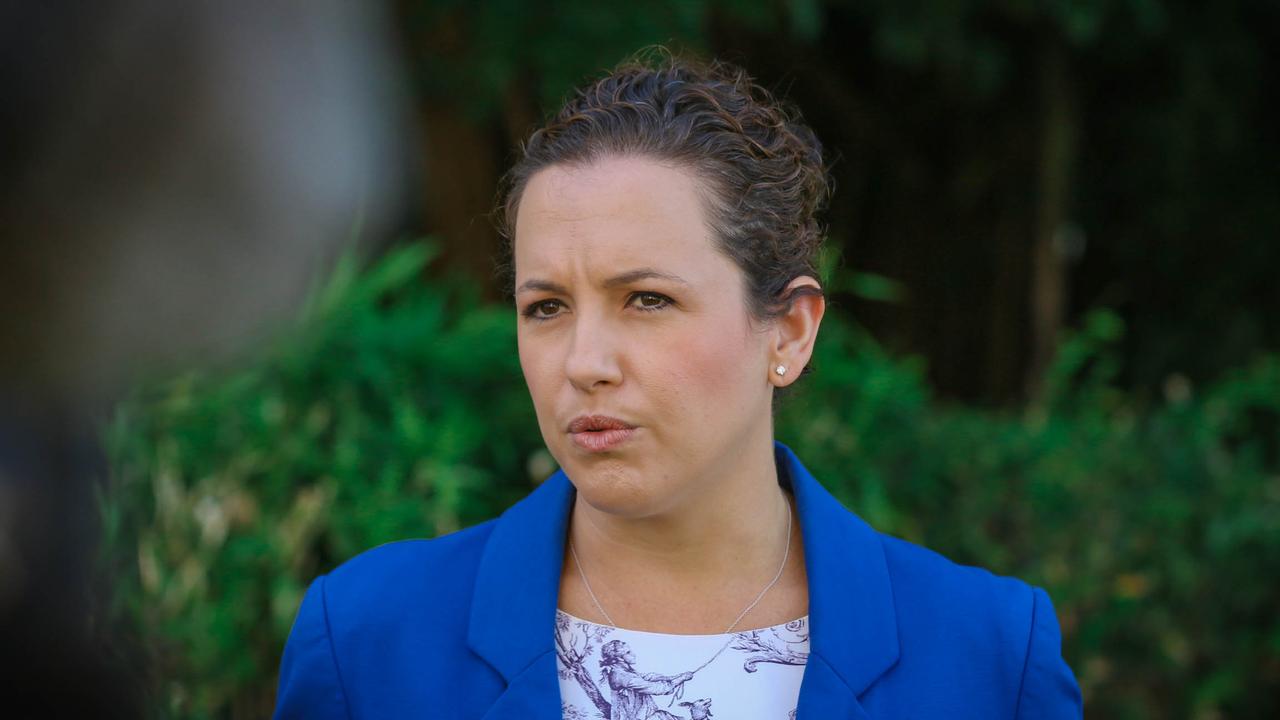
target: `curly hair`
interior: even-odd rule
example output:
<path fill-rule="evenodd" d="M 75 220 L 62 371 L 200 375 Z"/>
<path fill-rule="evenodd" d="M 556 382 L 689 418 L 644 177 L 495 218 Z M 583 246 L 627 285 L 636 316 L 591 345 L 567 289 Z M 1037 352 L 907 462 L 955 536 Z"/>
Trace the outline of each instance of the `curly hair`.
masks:
<path fill-rule="evenodd" d="M 505 178 L 500 230 L 505 239 L 503 252 L 508 291 L 514 283 L 513 246 L 521 196 L 533 174 L 555 164 L 587 164 L 608 156 L 642 156 L 675 163 L 693 171 L 704 183 L 704 200 L 717 245 L 745 273 L 749 310 L 756 319 L 773 319 L 787 312 L 795 296 L 823 294 L 818 287 L 801 286 L 784 296 L 787 285 L 799 276 L 818 277 L 817 259 L 824 231 L 817 217 L 830 197 L 831 183 L 819 141 L 794 107 L 777 99 L 737 67 L 719 60 L 708 63 L 676 57 L 662 49 L 627 61 L 602 78 L 574 92 L 555 117 L 534 132 L 523 145 L 521 157 Z"/>

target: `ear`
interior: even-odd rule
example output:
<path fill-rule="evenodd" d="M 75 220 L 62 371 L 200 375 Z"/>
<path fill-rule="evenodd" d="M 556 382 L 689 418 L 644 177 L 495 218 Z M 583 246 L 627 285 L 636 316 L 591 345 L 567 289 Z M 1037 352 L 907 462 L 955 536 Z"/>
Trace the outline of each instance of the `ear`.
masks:
<path fill-rule="evenodd" d="M 768 371 L 771 382 L 779 387 L 785 387 L 796 380 L 811 357 L 821 321 L 825 311 L 825 299 L 819 294 L 805 294 L 802 290 L 793 298 L 789 311 L 774 320 L 771 344 L 771 360 Z M 800 276 L 791 281 L 782 295 L 793 292 L 797 287 L 808 286 L 821 290 L 818 281 L 809 276 Z M 775 370 L 781 365 L 786 371 L 780 375 Z"/>

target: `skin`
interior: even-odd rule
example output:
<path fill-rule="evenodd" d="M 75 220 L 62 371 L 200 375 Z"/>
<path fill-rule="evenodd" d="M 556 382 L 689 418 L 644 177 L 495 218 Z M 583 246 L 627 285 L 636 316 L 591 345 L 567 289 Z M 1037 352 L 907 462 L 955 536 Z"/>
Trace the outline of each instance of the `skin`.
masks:
<path fill-rule="evenodd" d="M 773 459 L 771 403 L 774 389 L 794 381 L 811 354 L 825 306 L 820 296 L 799 298 L 786 316 L 770 322 L 755 321 L 748 311 L 743 273 L 715 246 L 703 204 L 701 180 L 688 169 L 642 157 L 608 157 L 586 165 L 547 167 L 530 178 L 521 200 L 514 240 L 519 357 L 545 443 L 577 489 L 568 533 L 599 600 L 619 627 L 690 635 L 721 633 L 773 578 L 785 548 L 790 497 L 779 488 Z M 789 560 L 780 581 L 734 630 L 763 627 L 792 620 L 808 611 L 800 525 L 793 519 Z M 585 414 L 608 414 L 638 427 L 628 442 L 613 450 L 593 453 L 579 448 L 566 430 L 572 418 Z M 566 612 L 604 623 L 567 552 L 559 602 Z M 651 270 L 660 276 L 616 279 L 635 270 Z M 812 277 L 799 277 L 791 285 L 818 284 Z M 779 363 L 789 368 L 785 377 L 773 373 Z"/>

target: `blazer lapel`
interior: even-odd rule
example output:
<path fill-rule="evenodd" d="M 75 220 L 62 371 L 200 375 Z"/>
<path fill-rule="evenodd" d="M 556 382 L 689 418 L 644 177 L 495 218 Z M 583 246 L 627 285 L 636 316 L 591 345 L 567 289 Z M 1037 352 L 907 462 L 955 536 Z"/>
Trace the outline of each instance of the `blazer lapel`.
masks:
<path fill-rule="evenodd" d="M 485 720 L 560 720 L 561 706 L 554 650 L 555 617 L 567 524 L 574 489 L 561 470 L 501 516 L 489 537 L 477 571 L 468 630 L 468 646 L 501 674 L 508 686 L 484 716 Z"/>
<path fill-rule="evenodd" d="M 530 666 L 510 680 L 507 688 L 483 716 L 481 720 L 561 720 L 562 716 L 555 654 L 548 652 L 538 656 Z"/>
<path fill-rule="evenodd" d="M 871 720 L 869 716 L 860 704 L 856 695 L 839 675 L 818 655 L 811 653 L 810 657 L 804 671 L 797 708 L 797 720 Z"/>
<path fill-rule="evenodd" d="M 878 534 L 831 495 L 809 472 L 788 447 L 775 441 L 775 456 L 780 482 L 792 488 L 801 525 L 809 590 L 810 657 L 803 676 L 797 718 L 868 718 L 857 698 L 898 661 L 899 649 L 896 615 L 887 564 Z"/>

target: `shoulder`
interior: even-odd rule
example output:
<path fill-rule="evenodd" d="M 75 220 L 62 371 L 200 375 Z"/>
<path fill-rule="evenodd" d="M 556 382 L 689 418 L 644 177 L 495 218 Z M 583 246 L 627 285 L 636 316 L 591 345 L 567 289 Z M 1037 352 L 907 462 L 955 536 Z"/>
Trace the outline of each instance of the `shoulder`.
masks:
<path fill-rule="evenodd" d="M 991 707 L 1007 708 L 1010 717 L 1080 718 L 1082 710 L 1079 687 L 1061 654 L 1061 635 L 1055 611 L 1047 592 L 1021 580 L 997 575 L 985 569 L 959 564 L 935 552 L 903 540 L 880 534 L 893 592 L 901 651 L 899 669 L 914 677 L 948 675 L 970 688 L 989 688 Z"/>
<path fill-rule="evenodd" d="M 997 642 L 1024 646 L 1036 599 L 1033 587 L 1019 579 L 997 575 L 983 568 L 959 564 L 934 551 L 895 537 L 879 534 L 893 589 L 895 606 L 902 620 L 927 625 L 945 625 L 953 639 L 988 643 Z"/>
<path fill-rule="evenodd" d="M 476 563 L 496 520 L 490 520 L 471 527 L 431 539 L 414 539 L 394 541 L 367 550 L 342 563 L 329 574 L 331 583 L 338 583 L 404 581 L 403 573 L 429 569 L 447 572 L 466 571 Z"/>
<path fill-rule="evenodd" d="M 344 627 L 364 626 L 370 623 L 394 624 L 401 615 L 437 607 L 442 610 L 466 605 L 472 590 L 476 570 L 495 521 L 491 520 L 472 527 L 432 539 L 416 539 L 391 542 L 366 551 L 346 561 L 323 578 L 325 602 L 331 618 L 340 620 Z"/>
<path fill-rule="evenodd" d="M 435 538 L 390 542 L 361 553 L 316 580 L 312 589 L 320 589 L 331 629 L 339 636 L 355 637 L 380 630 L 392 631 L 405 623 L 416 623 L 422 618 L 462 617 L 470 605 L 476 570 L 494 524 L 494 519 L 470 528 Z"/>
<path fill-rule="evenodd" d="M 358 707 L 363 717 L 399 717 L 405 705 L 429 706 L 439 701 L 448 687 L 466 687 L 475 692 L 493 692 L 496 686 L 491 673 L 461 679 L 458 658 L 465 657 L 466 620 L 477 568 L 493 526 L 492 521 L 434 539 L 391 542 L 360 554 L 312 582 L 298 612 L 282 660 L 275 718 L 350 718 Z"/>
<path fill-rule="evenodd" d="M 466 634 L 477 569 L 495 521 L 490 521 L 434 539 L 405 540 L 389 543 L 361 553 L 315 581 L 311 592 L 317 595 L 334 658 L 349 689 L 358 694 L 372 687 L 418 688 L 417 693 L 425 687 L 417 674 L 429 670 L 438 678 L 444 677 L 441 663 L 461 656 L 466 645 Z M 368 703 L 367 696 L 356 700 Z"/>

